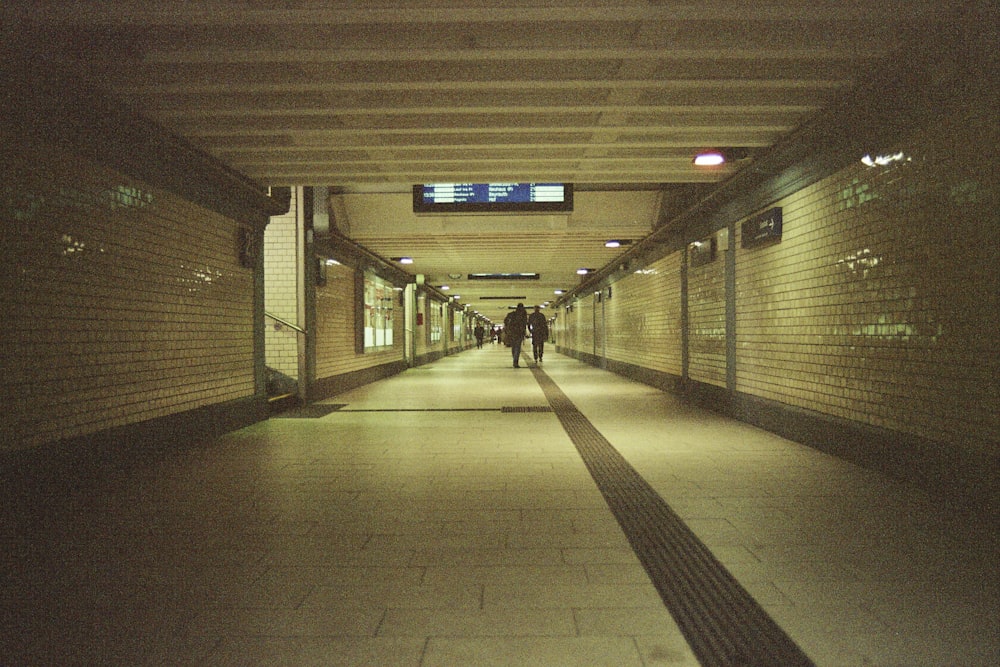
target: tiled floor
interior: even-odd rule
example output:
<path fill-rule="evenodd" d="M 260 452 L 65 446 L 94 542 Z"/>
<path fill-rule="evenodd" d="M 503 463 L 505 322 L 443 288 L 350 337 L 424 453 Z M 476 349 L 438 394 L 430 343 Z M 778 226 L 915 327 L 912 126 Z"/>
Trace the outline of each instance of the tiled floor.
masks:
<path fill-rule="evenodd" d="M 698 665 L 554 413 L 498 411 L 502 406 L 544 407 L 547 402 L 530 369 L 512 370 L 507 349 L 488 345 L 330 399 L 347 406 L 319 419 L 273 419 L 116 476 L 41 509 L 31 525 L 4 516 L 0 664 L 23 665 Z M 679 404 L 673 397 L 549 352 L 544 371 L 660 494 L 808 655 L 819 665 L 1000 665 L 996 526 L 952 514 L 920 491 L 753 428 Z"/>

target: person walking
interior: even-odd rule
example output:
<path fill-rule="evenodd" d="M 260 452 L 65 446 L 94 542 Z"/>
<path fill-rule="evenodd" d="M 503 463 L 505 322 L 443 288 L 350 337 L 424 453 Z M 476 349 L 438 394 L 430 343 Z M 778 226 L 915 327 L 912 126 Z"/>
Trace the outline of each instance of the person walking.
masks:
<path fill-rule="evenodd" d="M 477 323 L 474 329 L 474 334 L 476 339 L 477 345 L 477 349 L 482 349 L 485 333 L 485 328 L 481 322 L 477 322 Z"/>
<path fill-rule="evenodd" d="M 513 363 L 513 368 L 520 368 L 519 364 L 519 360 L 521 349 L 526 332 L 527 324 L 527 312 L 524 307 L 523 303 L 518 303 L 516 309 L 512 311 L 505 317 L 504 326 L 505 340 L 510 346 L 512 351 Z"/>
<path fill-rule="evenodd" d="M 528 328 L 531 332 L 533 353 L 533 357 L 536 363 L 542 362 L 544 349 L 544 345 L 549 335 L 549 331 L 546 317 L 541 311 L 540 306 L 535 306 L 534 311 L 528 318 Z"/>

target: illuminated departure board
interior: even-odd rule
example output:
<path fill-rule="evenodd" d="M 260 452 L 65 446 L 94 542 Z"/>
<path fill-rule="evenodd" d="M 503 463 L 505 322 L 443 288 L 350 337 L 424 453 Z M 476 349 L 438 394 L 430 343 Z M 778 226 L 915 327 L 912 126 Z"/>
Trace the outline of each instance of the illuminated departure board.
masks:
<path fill-rule="evenodd" d="M 573 211 L 573 193 L 571 184 L 559 183 L 439 183 L 413 186 L 413 209 L 419 213 L 475 213 L 548 212 Z"/>

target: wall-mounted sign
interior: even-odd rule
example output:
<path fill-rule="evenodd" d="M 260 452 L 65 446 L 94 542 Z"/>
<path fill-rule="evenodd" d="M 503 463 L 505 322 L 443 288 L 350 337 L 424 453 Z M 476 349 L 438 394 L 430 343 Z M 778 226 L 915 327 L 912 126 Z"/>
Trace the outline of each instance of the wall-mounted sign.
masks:
<path fill-rule="evenodd" d="M 240 265 L 245 268 L 255 268 L 260 252 L 260 244 L 262 240 L 262 235 L 256 233 L 252 230 L 246 227 L 241 226 L 237 228 L 237 252 Z"/>
<path fill-rule="evenodd" d="M 741 248 L 751 248 L 781 241 L 782 231 L 782 207 L 775 207 L 743 222 L 741 226 Z"/>
<path fill-rule="evenodd" d="M 716 259 L 718 244 L 716 236 L 712 236 L 689 244 L 688 249 L 689 266 L 694 267 L 702 266 L 712 262 Z"/>

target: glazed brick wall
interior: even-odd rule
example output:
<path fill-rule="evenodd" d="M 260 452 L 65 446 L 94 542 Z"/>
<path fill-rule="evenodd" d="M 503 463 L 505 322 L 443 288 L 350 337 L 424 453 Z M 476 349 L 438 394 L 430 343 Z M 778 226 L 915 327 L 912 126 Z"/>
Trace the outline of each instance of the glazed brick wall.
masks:
<path fill-rule="evenodd" d="M 379 351 L 359 354 L 355 350 L 355 286 L 356 274 L 354 269 L 343 265 L 327 266 L 327 285 L 316 287 L 316 378 L 323 379 L 403 359 L 404 340 L 403 319 L 403 307 L 397 305 L 394 309 L 393 336 L 394 346 Z"/>
<path fill-rule="evenodd" d="M 237 251 L 238 223 L 173 195 L 71 154 L 48 153 L 37 147 L 17 147 L 8 142 L 0 150 L 3 267 L 0 300 L 6 313 L 2 360 L 4 416 L 0 448 L 15 449 L 75 437 L 253 395 L 253 272 L 239 264 Z"/>
<path fill-rule="evenodd" d="M 416 307 L 418 316 L 422 317 L 422 323 L 416 323 L 414 331 L 414 347 L 415 355 L 418 357 L 430 351 L 430 345 L 429 341 L 430 333 L 430 313 L 429 308 L 432 302 L 424 292 L 416 291 Z"/>
<path fill-rule="evenodd" d="M 995 454 L 1000 438 L 998 267 L 997 216 L 1000 182 L 992 162 L 985 169 L 980 152 L 965 150 L 973 146 L 994 146 L 999 139 L 995 117 L 974 113 L 946 119 L 895 147 L 905 159 L 872 169 L 859 163 L 774 204 L 783 208 L 784 232 L 781 242 L 769 247 L 737 250 L 737 387 L 739 391 L 844 418 Z"/>
<path fill-rule="evenodd" d="M 713 385 L 725 387 L 727 363 L 726 350 L 726 292 L 725 279 L 724 238 L 726 231 L 718 232 L 720 249 L 717 253 L 715 260 L 700 266 L 688 266 L 689 374 L 690 379 Z"/>
<path fill-rule="evenodd" d="M 303 323 L 299 321 L 299 256 L 298 219 L 301 206 L 302 188 L 294 188 L 290 209 L 286 215 L 272 217 L 265 230 L 264 241 L 265 288 L 265 311 L 304 329 Z M 265 333 L 266 365 L 290 377 L 297 379 L 299 372 L 298 351 L 300 334 L 293 329 L 283 326 L 269 318 L 265 318 Z"/>
<path fill-rule="evenodd" d="M 557 344 L 568 349 L 588 354 L 594 354 L 594 323 L 595 309 L 600 306 L 592 295 L 586 295 L 574 302 L 572 311 L 563 311 L 556 320 Z"/>
<path fill-rule="evenodd" d="M 575 301 L 572 312 L 559 311 L 554 327 L 556 342 L 562 348 L 586 354 L 606 355 L 607 359 L 626 363 L 677 376 L 682 374 L 681 272 L 683 253 L 678 251 L 658 260 L 611 284 L 611 297 L 603 296 L 600 301 L 591 293 Z M 722 379 L 725 379 L 725 345 L 722 341 Z M 717 306 L 724 317 L 724 301 Z M 601 328 L 606 339 L 602 341 Z"/>
<path fill-rule="evenodd" d="M 550 334 L 554 336 L 555 344 L 567 350 L 579 350 L 576 339 L 577 329 L 577 315 L 565 308 L 559 310 L 553 327 L 550 327 Z"/>
<path fill-rule="evenodd" d="M 465 317 L 462 311 L 457 311 L 447 307 L 445 313 L 448 343 L 447 347 L 449 354 L 457 352 L 466 347 L 466 343 L 467 329 L 465 325 Z"/>
<path fill-rule="evenodd" d="M 961 450 L 995 456 L 1000 448 L 1000 248 L 1000 172 L 973 147 L 996 146 L 1000 140 L 992 104 L 970 104 L 968 113 L 941 118 L 932 126 L 902 140 L 895 149 L 906 157 L 885 167 L 869 168 L 858 162 L 770 205 L 783 208 L 784 234 L 779 244 L 750 249 L 741 248 L 741 220 L 736 221 L 735 252 L 735 369 L 736 391 L 817 413 L 953 445 Z M 677 374 L 681 364 L 679 252 L 643 268 L 648 276 L 632 275 L 614 282 L 612 299 L 606 302 L 607 358 Z M 715 261 L 688 269 L 689 379 L 726 387 L 725 230 L 719 230 L 720 247 Z M 558 345 L 584 354 L 594 354 L 594 297 L 586 295 L 556 321 Z"/>
<path fill-rule="evenodd" d="M 574 313 L 577 318 L 577 342 L 581 351 L 593 354 L 599 353 L 597 346 L 598 338 L 595 333 L 595 326 L 599 312 L 600 305 L 592 295 L 587 295 L 580 299 L 574 308 Z"/>
<path fill-rule="evenodd" d="M 417 312 L 423 314 L 423 324 L 415 326 L 415 353 L 417 357 L 427 354 L 434 353 L 443 354 L 448 348 L 450 335 L 446 309 L 443 304 L 433 299 L 429 298 L 427 294 L 418 292 L 417 297 Z M 441 335 L 441 340 L 432 342 L 430 341 L 432 321 L 439 322 L 442 328 Z"/>
<path fill-rule="evenodd" d="M 605 301 L 606 316 L 607 358 L 678 376 L 682 373 L 681 347 L 682 343 L 681 298 L 681 252 L 676 252 L 612 284 L 611 298 Z"/>

